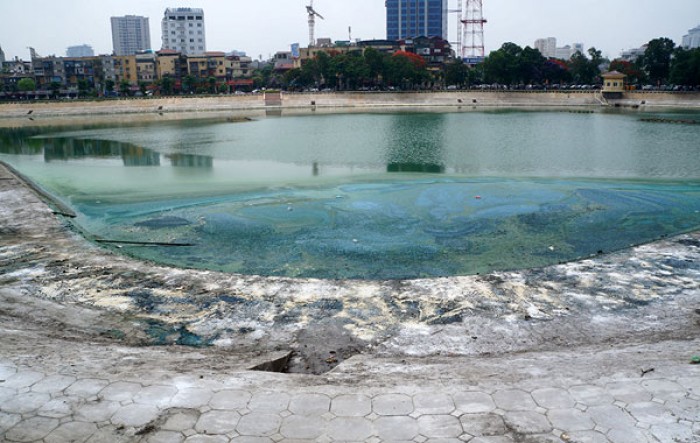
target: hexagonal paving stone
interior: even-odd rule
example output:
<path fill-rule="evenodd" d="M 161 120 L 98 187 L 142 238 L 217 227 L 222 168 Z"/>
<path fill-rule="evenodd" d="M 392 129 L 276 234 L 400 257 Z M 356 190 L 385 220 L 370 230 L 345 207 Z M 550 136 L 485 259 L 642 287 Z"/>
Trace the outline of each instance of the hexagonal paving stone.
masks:
<path fill-rule="evenodd" d="M 501 416 L 494 414 L 463 414 L 460 418 L 464 432 L 473 436 L 495 436 L 505 434 L 507 431 L 503 418 Z"/>
<path fill-rule="evenodd" d="M 458 418 L 450 415 L 426 415 L 418 418 L 417 421 L 419 425 L 420 434 L 429 438 L 442 438 L 459 437 L 463 432 L 461 424 Z"/>
<path fill-rule="evenodd" d="M 113 426 L 108 426 L 98 429 L 98 431 L 89 438 L 86 443 L 133 443 L 133 437 L 127 435 L 121 430 L 117 430 L 117 428 Z"/>
<path fill-rule="evenodd" d="M 157 407 L 152 405 L 134 404 L 130 404 L 119 409 L 111 418 L 112 423 L 116 425 L 121 425 L 129 427 L 137 427 L 144 426 L 158 417 L 159 411 Z"/>
<path fill-rule="evenodd" d="M 8 388 L 13 388 L 17 389 L 22 388 L 29 387 L 33 385 L 41 380 L 45 377 L 43 373 L 32 371 L 21 371 L 14 374 L 7 378 L 2 384 L 3 387 Z"/>
<path fill-rule="evenodd" d="M 73 421 L 61 425 L 50 433 L 45 439 L 45 443 L 49 443 L 84 442 L 94 434 L 96 433 L 98 429 L 96 425 L 92 423 Z"/>
<path fill-rule="evenodd" d="M 328 423 L 327 435 L 335 440 L 344 441 L 364 441 L 368 438 L 373 435 L 373 427 L 370 421 L 361 417 L 344 417 L 340 418 L 337 418 Z"/>
<path fill-rule="evenodd" d="M 209 404 L 214 394 L 209 389 L 197 388 L 185 388 L 183 389 L 178 389 L 178 391 L 169 402 L 169 406 L 175 408 L 200 408 Z"/>
<path fill-rule="evenodd" d="M 642 430 L 635 428 L 613 428 L 607 435 L 608 439 L 613 443 L 650 443 L 654 440 L 650 438 L 648 433 Z"/>
<path fill-rule="evenodd" d="M 660 404 L 653 402 L 644 402 L 642 403 L 636 403 L 628 405 L 627 410 L 634 418 L 640 422 L 650 424 L 664 424 L 677 422 L 677 418 L 671 414 L 671 413 L 667 408 Z"/>
<path fill-rule="evenodd" d="M 690 443 L 695 441 L 700 441 L 700 434 L 694 434 L 691 426 L 677 423 L 671 424 L 655 425 L 650 428 L 651 434 L 661 442 L 671 442 Z"/>
<path fill-rule="evenodd" d="M 340 417 L 351 417 L 364 416 L 370 414 L 372 410 L 372 406 L 371 399 L 364 395 L 340 395 L 332 399 L 331 406 L 331 413 Z"/>
<path fill-rule="evenodd" d="M 75 377 L 70 376 L 60 375 L 51 375 L 44 378 L 32 386 L 32 391 L 36 392 L 51 393 L 58 393 L 62 391 L 68 387 L 76 381 Z"/>
<path fill-rule="evenodd" d="M 209 406 L 214 409 L 231 410 L 242 409 L 246 407 L 252 396 L 250 392 L 238 390 L 225 390 L 215 393 L 209 402 Z"/>
<path fill-rule="evenodd" d="M 120 407 L 119 403 L 108 401 L 95 401 L 93 402 L 89 402 L 80 406 L 76 410 L 74 415 L 77 420 L 97 423 L 109 420 Z"/>
<path fill-rule="evenodd" d="M 17 389 L 13 388 L 10 388 L 0 387 L 0 404 L 1 404 L 18 394 L 17 393 Z"/>
<path fill-rule="evenodd" d="M 417 421 L 410 417 L 394 416 L 383 416 L 374 421 L 374 425 L 378 437 L 384 441 L 412 440 L 419 434 L 419 427 Z"/>
<path fill-rule="evenodd" d="M 58 397 L 46 403 L 36 411 L 37 415 L 53 418 L 63 418 L 72 415 L 74 409 L 80 404 L 81 400 L 73 397 Z"/>
<path fill-rule="evenodd" d="M 607 406 L 598 406 L 589 408 L 585 413 L 599 426 L 607 429 L 611 429 L 619 427 L 627 427 L 631 428 L 635 426 L 636 422 L 632 417 L 616 406 L 611 405 Z"/>
<path fill-rule="evenodd" d="M 538 413 L 533 411 L 509 411 L 503 416 L 507 427 L 521 434 L 544 434 L 552 431 L 552 426 L 544 415 Z"/>
<path fill-rule="evenodd" d="M 566 408 L 573 408 L 575 405 L 575 401 L 571 395 L 566 390 L 559 388 L 546 388 L 542 389 L 539 389 L 532 392 L 532 396 L 536 403 L 543 408 L 552 409 L 557 408 L 561 409 Z"/>
<path fill-rule="evenodd" d="M 513 443 L 513 440 L 511 438 L 503 436 L 494 436 L 490 437 L 477 437 L 469 441 L 469 443 Z"/>
<path fill-rule="evenodd" d="M 241 417 L 236 427 L 236 431 L 241 435 L 256 436 L 270 436 L 279 432 L 282 420 L 280 416 L 275 414 L 253 413 Z"/>
<path fill-rule="evenodd" d="M 167 405 L 177 392 L 177 388 L 170 386 L 157 385 L 153 386 L 148 386 L 141 390 L 134 398 L 134 402 L 144 404 L 159 406 L 163 406 Z"/>
<path fill-rule="evenodd" d="M 22 421 L 6 432 L 5 436 L 9 441 L 24 442 L 32 442 L 44 438 L 59 426 L 59 420 L 57 419 L 41 417 L 33 417 Z"/>
<path fill-rule="evenodd" d="M 9 429 L 17 424 L 21 419 L 21 415 L 17 414 L 12 414 L 0 412 L 0 430 L 5 430 Z"/>
<path fill-rule="evenodd" d="M 257 392 L 252 397 L 248 405 L 248 408 L 255 411 L 266 412 L 279 412 L 287 409 L 289 404 L 289 395 L 285 393 L 271 392 Z"/>
<path fill-rule="evenodd" d="M 550 422 L 554 428 L 563 430 L 568 432 L 577 431 L 593 430 L 595 428 L 595 424 L 591 418 L 586 413 L 574 408 L 570 408 L 568 409 L 556 409 L 550 410 L 547 414 Z"/>
<path fill-rule="evenodd" d="M 267 437 L 260 437 L 242 436 L 238 436 L 240 437 L 233 438 L 230 443 L 274 443 L 276 442 L 272 439 Z"/>
<path fill-rule="evenodd" d="M 50 401 L 50 395 L 43 393 L 29 392 L 27 393 L 19 394 L 9 399 L 0 405 L 0 410 L 11 413 L 25 414 L 37 410 L 45 404 Z"/>
<path fill-rule="evenodd" d="M 319 416 L 325 413 L 329 412 L 331 400 L 327 395 L 311 393 L 309 394 L 299 394 L 292 396 L 289 405 L 289 409 L 293 414 L 300 415 Z"/>
<path fill-rule="evenodd" d="M 582 443 L 611 443 L 605 435 L 599 432 L 595 431 L 577 431 L 568 433 L 571 442 Z"/>
<path fill-rule="evenodd" d="M 105 400 L 117 402 L 132 401 L 140 392 L 143 388 L 140 384 L 131 382 L 121 382 L 115 382 L 110 384 L 101 391 L 98 395 Z"/>
<path fill-rule="evenodd" d="M 455 410 L 455 405 L 453 400 L 448 394 L 432 393 L 421 393 L 423 394 L 418 394 L 413 397 L 413 401 L 415 410 L 414 412 L 424 415 L 430 415 L 449 414 Z"/>
<path fill-rule="evenodd" d="M 497 408 L 491 396 L 482 392 L 465 392 L 461 393 L 458 393 L 453 396 L 456 407 L 463 412 L 468 414 L 479 413 L 487 413 L 492 411 Z"/>
<path fill-rule="evenodd" d="M 240 415 L 234 411 L 210 411 L 202 414 L 196 424 L 194 429 L 199 432 L 205 432 L 209 434 L 227 434 L 236 430 L 236 427 L 240 419 Z"/>
<path fill-rule="evenodd" d="M 165 421 L 160 427 L 161 429 L 171 431 L 179 431 L 179 432 L 194 428 L 200 416 L 199 411 L 191 409 L 172 409 L 165 412 Z"/>
<path fill-rule="evenodd" d="M 206 435 L 196 435 L 188 437 L 186 440 L 185 438 L 185 443 L 229 443 L 229 438 L 224 436 L 216 435 L 212 436 Z"/>
<path fill-rule="evenodd" d="M 587 406 L 595 406 L 608 405 L 614 403 L 614 398 L 606 391 L 600 387 L 592 385 L 580 385 L 569 388 L 569 392 L 573 396 L 575 400 Z"/>
<path fill-rule="evenodd" d="M 280 429 L 280 434 L 281 434 L 288 439 L 315 439 L 321 436 L 326 430 L 327 422 L 319 416 L 312 416 L 292 415 L 284 419 Z"/>
<path fill-rule="evenodd" d="M 158 431 L 153 434 L 148 436 L 145 443 L 181 443 L 185 441 L 185 436 L 178 432 L 168 431 Z"/>
<path fill-rule="evenodd" d="M 501 390 L 494 393 L 493 398 L 496 405 L 501 409 L 508 411 L 527 411 L 535 409 L 537 406 L 532 397 L 529 393 L 518 389 L 510 389 L 508 390 Z"/>
<path fill-rule="evenodd" d="M 643 387 L 640 383 L 632 381 L 620 381 L 607 384 L 605 389 L 617 400 L 625 403 L 629 403 L 649 401 L 652 399 L 652 394 Z"/>
<path fill-rule="evenodd" d="M 373 410 L 377 415 L 396 416 L 406 415 L 412 413 L 414 408 L 411 397 L 403 394 L 386 394 L 375 397 L 372 401 Z"/>
<path fill-rule="evenodd" d="M 108 380 L 92 379 L 80 379 L 65 389 L 65 394 L 82 397 L 88 397 L 95 396 L 109 384 Z"/>
<path fill-rule="evenodd" d="M 677 383 L 670 380 L 643 380 L 642 386 L 656 397 L 666 400 L 671 399 L 676 399 L 685 397 L 687 390 L 682 386 Z"/>

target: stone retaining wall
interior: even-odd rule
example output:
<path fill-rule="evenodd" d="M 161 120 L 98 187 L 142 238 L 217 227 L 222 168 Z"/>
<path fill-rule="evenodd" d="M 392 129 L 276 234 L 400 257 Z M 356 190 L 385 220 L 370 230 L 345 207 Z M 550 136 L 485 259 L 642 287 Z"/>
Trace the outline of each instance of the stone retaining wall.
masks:
<path fill-rule="evenodd" d="M 602 106 L 600 92 L 588 91 L 553 92 L 533 91 L 444 91 L 440 92 L 357 92 L 335 93 L 282 93 L 282 108 L 295 109 L 310 108 L 439 107 L 563 107 Z M 262 110 L 267 108 L 264 94 L 219 96 L 124 99 L 84 101 L 80 100 L 2 103 L 0 107 L 0 118 L 24 117 L 28 115 L 39 116 L 102 115 L 145 113 L 155 113 Z M 700 93 L 631 92 L 625 94 L 622 100 L 609 101 L 610 105 L 659 107 L 700 108 Z"/>

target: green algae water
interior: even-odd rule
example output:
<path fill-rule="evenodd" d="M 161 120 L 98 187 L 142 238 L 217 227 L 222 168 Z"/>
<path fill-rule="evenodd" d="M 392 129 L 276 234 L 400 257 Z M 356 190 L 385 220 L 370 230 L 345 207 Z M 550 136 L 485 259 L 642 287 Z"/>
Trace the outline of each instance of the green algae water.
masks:
<path fill-rule="evenodd" d="M 119 250 L 136 257 L 170 265 L 258 275 L 344 279 L 398 279 L 462 275 L 549 265 L 611 251 L 700 228 L 700 125 L 643 122 L 641 114 L 498 111 L 451 113 L 374 113 L 260 117 L 244 122 L 223 118 L 59 128 L 0 129 L 0 156 L 76 211 L 78 224 L 89 237 L 123 242 Z M 647 118 L 700 120 L 700 113 L 644 113 Z"/>

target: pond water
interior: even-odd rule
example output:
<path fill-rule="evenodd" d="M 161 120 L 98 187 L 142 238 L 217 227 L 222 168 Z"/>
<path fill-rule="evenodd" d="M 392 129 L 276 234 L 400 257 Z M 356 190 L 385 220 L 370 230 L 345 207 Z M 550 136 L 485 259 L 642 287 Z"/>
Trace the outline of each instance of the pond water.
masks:
<path fill-rule="evenodd" d="M 557 111 L 496 111 L 443 113 L 411 112 L 257 117 L 251 121 L 221 118 L 74 127 L 0 129 L 0 156 L 77 211 L 76 222 L 89 237 L 124 242 L 169 243 L 187 246 L 121 245 L 120 252 L 170 265 L 251 274 L 325 278 L 390 279 L 462 275 L 547 265 L 611 251 L 700 228 L 700 125 L 644 122 L 637 113 L 601 112 L 582 114 Z M 669 113 L 643 114 L 644 118 L 700 120 L 700 113 Z"/>

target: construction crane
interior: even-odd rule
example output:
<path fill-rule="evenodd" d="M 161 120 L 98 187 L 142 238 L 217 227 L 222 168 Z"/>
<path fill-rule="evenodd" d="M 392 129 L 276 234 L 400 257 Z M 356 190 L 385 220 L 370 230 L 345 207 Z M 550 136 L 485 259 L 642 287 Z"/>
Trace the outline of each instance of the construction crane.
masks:
<path fill-rule="evenodd" d="M 309 47 L 315 46 L 315 17 L 319 17 L 321 19 L 325 18 L 319 14 L 313 7 L 313 0 L 308 1 L 310 4 L 306 8 L 308 14 L 309 36 Z"/>

